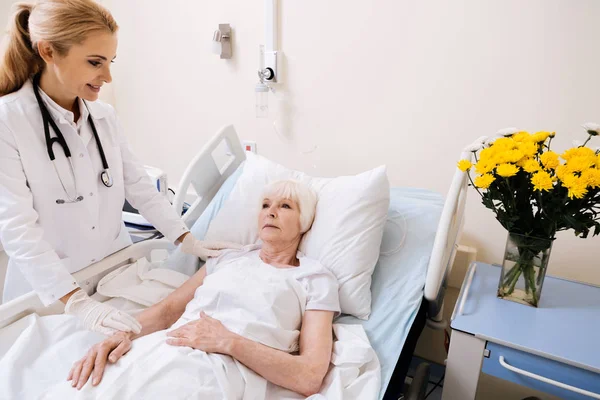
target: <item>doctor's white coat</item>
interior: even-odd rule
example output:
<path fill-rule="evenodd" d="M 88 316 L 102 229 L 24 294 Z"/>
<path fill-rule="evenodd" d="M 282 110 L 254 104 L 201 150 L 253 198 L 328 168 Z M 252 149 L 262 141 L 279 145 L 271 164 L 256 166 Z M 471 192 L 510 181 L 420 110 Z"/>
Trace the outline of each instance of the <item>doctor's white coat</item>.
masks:
<path fill-rule="evenodd" d="M 76 191 L 67 157 L 58 143 L 53 146 L 58 171 L 71 197 L 83 196 L 83 202 L 57 204 L 56 200 L 67 198 L 47 151 L 41 114 L 33 90 L 32 84 L 29 80 L 19 91 L 0 98 L 0 240 L 9 258 L 3 301 L 7 301 L 32 290 L 36 292 L 45 306 L 51 304 L 78 286 L 71 274 L 132 243 L 122 220 L 121 213 L 125 198 L 148 220 L 172 242 L 188 230 L 164 196 L 158 193 L 141 164 L 132 153 L 122 132 L 113 107 L 99 101 L 88 103 L 89 113 L 80 101 L 82 116 L 76 125 L 73 120 L 73 113 L 60 107 L 40 90 L 43 100 L 70 148 L 76 181 Z M 88 120 L 90 112 L 93 118 L 115 183 L 109 189 L 101 183 L 102 161 Z M 57 136 L 51 128 L 51 137 Z"/>

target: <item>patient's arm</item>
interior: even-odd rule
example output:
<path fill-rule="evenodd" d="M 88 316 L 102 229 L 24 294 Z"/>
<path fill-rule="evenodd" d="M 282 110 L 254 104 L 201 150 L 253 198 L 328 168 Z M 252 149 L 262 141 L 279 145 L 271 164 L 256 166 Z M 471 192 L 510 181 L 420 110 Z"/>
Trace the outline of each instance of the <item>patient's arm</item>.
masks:
<path fill-rule="evenodd" d="M 142 327 L 142 331 L 137 335 L 130 335 L 134 339 L 169 327 L 179 319 L 185 310 L 186 305 L 193 299 L 196 289 L 201 286 L 206 275 L 206 269 L 204 265 L 188 280 L 163 300 L 140 313 L 136 317 Z"/>
<path fill-rule="evenodd" d="M 263 345 L 239 336 L 232 340 L 227 353 L 241 362 L 271 382 L 278 385 L 292 390 L 308 397 L 319 392 L 328 370 L 331 356 L 333 339 L 332 330 L 333 312 L 325 311 L 307 310 L 304 315 L 300 335 L 300 351 L 298 357 Z"/>
<path fill-rule="evenodd" d="M 332 349 L 332 328 L 333 312 L 310 310 L 305 312 L 302 323 L 300 338 L 300 350 L 299 355 L 293 355 L 263 345 L 228 331 L 219 321 L 209 317 L 202 312 L 201 319 L 189 323 L 174 331 L 167 333 L 172 339 L 167 340 L 168 344 L 191 347 L 208 352 L 215 352 L 229 355 L 238 360 L 254 371 L 273 383 L 292 390 L 308 397 L 313 394 L 318 393 L 328 370 Z"/>

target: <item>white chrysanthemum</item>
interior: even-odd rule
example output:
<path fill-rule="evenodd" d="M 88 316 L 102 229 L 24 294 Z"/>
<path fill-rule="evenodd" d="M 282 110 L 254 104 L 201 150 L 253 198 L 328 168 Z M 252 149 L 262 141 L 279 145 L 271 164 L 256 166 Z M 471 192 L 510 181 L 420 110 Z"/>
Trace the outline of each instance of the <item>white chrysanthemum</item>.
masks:
<path fill-rule="evenodd" d="M 468 152 L 475 152 L 481 150 L 488 139 L 488 137 L 486 136 L 482 136 L 478 138 L 473 142 L 473 143 L 466 147 L 463 151 Z"/>
<path fill-rule="evenodd" d="M 588 123 L 583 124 L 582 127 L 591 135 L 595 136 L 599 134 L 600 132 L 600 124 L 588 122 Z"/>
<path fill-rule="evenodd" d="M 509 127 L 507 128 L 501 129 L 497 131 L 496 135 L 501 136 L 506 136 L 504 137 L 510 136 L 520 131 L 518 128 L 514 127 Z"/>
<path fill-rule="evenodd" d="M 477 142 L 475 142 L 470 145 L 464 148 L 463 151 L 464 152 L 475 152 L 481 150 L 483 147 L 483 143 Z"/>

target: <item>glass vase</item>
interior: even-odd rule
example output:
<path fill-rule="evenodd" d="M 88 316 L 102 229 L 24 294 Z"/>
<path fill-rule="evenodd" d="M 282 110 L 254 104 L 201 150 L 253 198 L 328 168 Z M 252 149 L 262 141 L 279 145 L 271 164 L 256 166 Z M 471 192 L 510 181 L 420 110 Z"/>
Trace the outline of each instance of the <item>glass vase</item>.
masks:
<path fill-rule="evenodd" d="M 509 232 L 507 240 L 498 289 L 498 297 L 534 307 L 538 307 L 553 241 L 552 239 L 538 238 Z"/>

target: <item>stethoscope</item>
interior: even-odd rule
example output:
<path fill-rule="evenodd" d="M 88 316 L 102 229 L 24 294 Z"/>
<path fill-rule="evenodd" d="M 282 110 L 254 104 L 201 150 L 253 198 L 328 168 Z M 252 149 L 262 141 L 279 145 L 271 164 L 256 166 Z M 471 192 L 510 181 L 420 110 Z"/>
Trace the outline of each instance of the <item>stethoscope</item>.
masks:
<path fill-rule="evenodd" d="M 51 117 L 49 112 L 41 98 L 39 91 L 40 73 L 33 78 L 33 87 L 36 98 L 41 111 L 44 126 L 46 145 L 49 157 L 52 162 L 62 187 L 66 195 L 67 199 L 57 199 L 56 204 L 74 203 L 82 201 L 85 198 L 81 195 L 77 195 L 78 192 L 74 169 L 71 157 L 71 152 L 62 133 L 54 121 Z M 54 143 L 58 143 L 62 147 L 63 151 L 69 162 L 72 177 L 74 184 L 76 197 L 70 196 L 58 170 L 55 161 L 55 155 L 53 149 Z M 109 171 L 109 168 L 91 113 L 89 113 L 89 120 L 102 162 L 103 170 L 100 175 L 100 179 L 107 188 L 113 187 L 113 180 Z M 50 138 L 50 125 L 56 134 L 55 138 Z M 87 104 L 83 99 L 84 104 L 89 111 Z"/>

